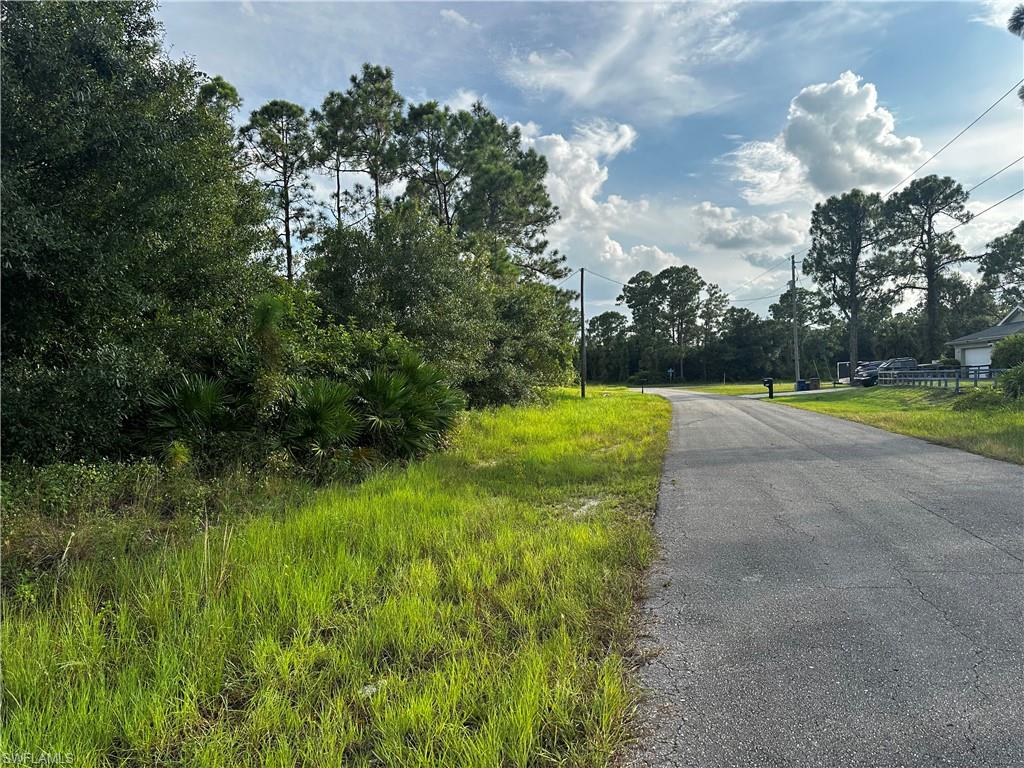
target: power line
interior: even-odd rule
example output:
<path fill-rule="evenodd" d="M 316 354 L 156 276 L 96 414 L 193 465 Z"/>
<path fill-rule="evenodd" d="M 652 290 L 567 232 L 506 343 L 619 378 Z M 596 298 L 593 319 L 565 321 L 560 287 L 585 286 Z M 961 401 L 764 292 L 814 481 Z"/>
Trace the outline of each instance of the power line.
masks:
<path fill-rule="evenodd" d="M 579 269 L 576 269 L 554 286 L 557 290 L 560 286 L 564 284 L 579 272 Z"/>
<path fill-rule="evenodd" d="M 1024 192 L 1024 186 L 1022 188 L 1012 193 L 996 203 L 973 215 L 969 220 L 962 222 L 939 234 L 942 235 L 947 234 L 959 228 L 960 227 L 973 222 L 979 217 L 996 207 L 1004 203 L 1010 199 Z M 915 237 L 910 239 L 916 239 L 916 235 Z"/>
<path fill-rule="evenodd" d="M 994 178 L 998 176 L 1022 160 L 1024 160 L 1024 155 L 1022 155 L 1001 169 L 976 184 L 967 190 L 966 189 L 966 194 L 968 194 Z"/>
<path fill-rule="evenodd" d="M 607 281 L 623 287 L 627 287 L 626 283 L 613 279 L 596 272 L 591 269 L 589 273 L 594 276 L 601 278 Z"/>
<path fill-rule="evenodd" d="M 976 118 L 913 171 L 899 182 L 882 196 L 887 197 L 934 159 L 978 122 L 1011 93 L 1013 93 L 1024 81 L 1023 77 Z"/>
<path fill-rule="evenodd" d="M 730 299 L 731 303 L 750 303 L 763 300 L 770 299 L 776 299 L 781 298 L 782 294 L 778 295 L 770 295 L 752 298 L 742 299 Z"/>
<path fill-rule="evenodd" d="M 746 281 L 735 288 L 727 291 L 725 291 L 726 295 L 732 294 L 759 279 L 763 276 L 768 274 L 788 265 L 788 259 L 786 259 L 779 264 L 771 267 Z"/>

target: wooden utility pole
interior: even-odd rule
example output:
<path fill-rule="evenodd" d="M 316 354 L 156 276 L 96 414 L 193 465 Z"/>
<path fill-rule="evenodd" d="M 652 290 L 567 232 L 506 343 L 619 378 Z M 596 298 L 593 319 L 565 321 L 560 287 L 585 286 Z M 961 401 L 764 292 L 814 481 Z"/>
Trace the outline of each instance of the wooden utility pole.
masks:
<path fill-rule="evenodd" d="M 584 297 L 584 277 L 585 269 L 581 267 L 580 272 L 580 377 L 581 399 L 585 399 L 586 395 L 586 381 L 587 375 L 586 352 L 586 333 L 585 320 Z"/>
<path fill-rule="evenodd" d="M 801 376 L 800 371 L 799 327 L 799 304 L 797 290 L 795 263 L 795 254 L 791 254 L 791 286 L 793 294 L 792 304 L 793 320 L 793 350 L 795 370 L 795 380 L 799 380 Z"/>

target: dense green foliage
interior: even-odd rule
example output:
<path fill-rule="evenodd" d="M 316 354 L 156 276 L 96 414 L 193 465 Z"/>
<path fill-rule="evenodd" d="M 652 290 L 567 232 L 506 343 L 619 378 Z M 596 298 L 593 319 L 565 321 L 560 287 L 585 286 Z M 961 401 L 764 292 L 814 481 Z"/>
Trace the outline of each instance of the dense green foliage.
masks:
<path fill-rule="evenodd" d="M 1024 221 L 1021 221 L 1011 232 L 996 238 L 990 243 L 986 252 L 979 260 L 985 286 L 999 291 L 1004 301 L 1009 304 L 1024 304 Z"/>
<path fill-rule="evenodd" d="M 257 108 L 236 134 L 234 126 L 241 100 L 232 85 L 164 54 L 151 0 L 120 3 L 4 4 L 2 38 L 3 338 L 4 456 L 32 462 L 126 460 L 147 456 L 172 465 L 190 464 L 207 475 L 238 463 L 256 466 L 282 451 L 318 478 L 355 447 L 404 458 L 437 445 L 465 391 L 473 403 L 502 403 L 528 398 L 537 385 L 564 382 L 571 360 L 571 298 L 540 281 L 563 273 L 558 255 L 548 252 L 543 230 L 558 217 L 543 186 L 546 162 L 522 148 L 519 133 L 481 106 L 457 114 L 431 103 L 407 108 L 385 68 L 366 65 L 345 93 L 333 93 L 313 113 L 280 98 Z M 406 393 L 394 403 L 390 429 L 375 433 L 367 425 L 369 401 L 357 390 L 369 370 Z M 337 188 L 330 201 L 314 198 L 313 172 L 334 172 Z M 341 185 L 348 172 L 370 176 L 373 192 Z M 391 194 L 395 182 L 405 182 L 404 194 Z"/>
<path fill-rule="evenodd" d="M 242 178 L 232 144 L 233 132 L 224 112 L 198 97 L 203 78 L 188 62 L 172 62 L 162 55 L 148 2 L 126 4 L 22 3 L 3 5 L 2 56 L 3 319 L 3 429 L 5 454 L 39 458 L 116 455 L 127 449 L 125 426 L 137 415 L 146 394 L 170 376 L 225 347 L 238 332 L 252 298 L 272 285 L 272 274 L 260 263 L 263 212 L 258 190 Z"/>
<path fill-rule="evenodd" d="M 1013 401 L 1020 401 L 1024 400 L 1024 362 L 1020 362 L 1010 368 L 999 376 L 998 385 L 1006 398 Z"/>
<path fill-rule="evenodd" d="M 4 748 L 13 753 L 73 753 L 79 765 L 124 764 L 391 766 L 604 765 L 625 737 L 625 719 L 634 701 L 623 658 L 631 644 L 630 617 L 653 546 L 648 519 L 652 512 L 670 415 L 668 402 L 621 391 L 601 392 L 583 402 L 569 392 L 542 406 L 478 412 L 457 432 L 452 450 L 372 478 L 357 488 L 332 488 L 290 515 L 265 515 L 205 534 L 189 546 L 69 571 L 62 595 L 50 608 L 8 607 L 2 624 Z"/>
<path fill-rule="evenodd" d="M 999 340 L 992 348 L 991 363 L 994 368 L 1011 368 L 1024 362 L 1024 333 L 1018 333 Z"/>

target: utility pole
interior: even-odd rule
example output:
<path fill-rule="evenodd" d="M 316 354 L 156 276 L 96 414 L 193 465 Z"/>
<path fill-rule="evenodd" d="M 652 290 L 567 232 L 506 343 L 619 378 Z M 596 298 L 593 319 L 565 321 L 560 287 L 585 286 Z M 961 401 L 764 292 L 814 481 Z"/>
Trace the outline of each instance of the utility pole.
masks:
<path fill-rule="evenodd" d="M 586 333 L 585 320 L 584 297 L 584 277 L 585 269 L 581 267 L 580 272 L 580 377 L 581 399 L 585 399 L 586 395 L 586 379 L 587 375 L 586 354 Z"/>
<path fill-rule="evenodd" d="M 793 318 L 793 350 L 795 370 L 795 380 L 799 381 L 800 377 L 800 360 L 799 337 L 799 303 L 797 291 L 795 264 L 795 254 L 791 254 L 791 286 L 793 294 L 792 304 Z"/>

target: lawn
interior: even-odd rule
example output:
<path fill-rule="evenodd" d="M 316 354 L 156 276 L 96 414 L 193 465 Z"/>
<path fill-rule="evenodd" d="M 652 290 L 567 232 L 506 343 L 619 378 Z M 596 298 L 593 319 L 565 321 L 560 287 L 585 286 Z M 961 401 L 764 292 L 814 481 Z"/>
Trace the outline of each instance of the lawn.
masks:
<path fill-rule="evenodd" d="M 621 657 L 630 642 L 630 615 L 654 546 L 650 524 L 670 416 L 667 401 L 626 390 L 595 388 L 584 403 L 561 391 L 543 405 L 474 413 L 461 425 L 449 450 L 408 467 L 385 471 L 356 487 L 328 489 L 290 516 L 258 517 L 159 553 L 107 563 L 102 577 L 90 564 L 71 569 L 57 603 L 37 608 L 7 606 L 3 627 L 3 753 L 71 753 L 77 765 L 475 766 L 604 765 L 622 741 L 634 694 Z"/>
<path fill-rule="evenodd" d="M 998 459 L 1024 464 L 1024 410 L 993 407 L 958 412 L 951 409 L 957 397 L 948 389 L 873 387 L 869 388 L 853 388 L 846 392 L 815 399 L 787 398 L 772 401 L 786 406 L 815 411 L 916 437 Z"/>
<path fill-rule="evenodd" d="M 768 389 L 760 381 L 747 383 L 715 384 L 694 384 L 672 385 L 672 388 L 677 388 L 700 391 L 711 394 L 732 395 L 763 394 L 767 395 Z M 791 381 L 776 381 L 774 387 L 775 392 L 784 392 L 793 391 L 795 384 Z"/>

